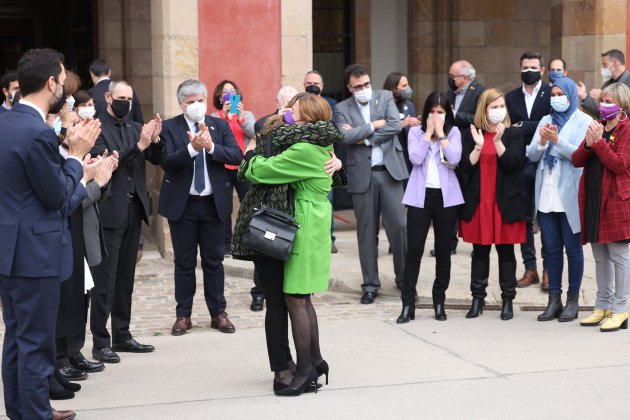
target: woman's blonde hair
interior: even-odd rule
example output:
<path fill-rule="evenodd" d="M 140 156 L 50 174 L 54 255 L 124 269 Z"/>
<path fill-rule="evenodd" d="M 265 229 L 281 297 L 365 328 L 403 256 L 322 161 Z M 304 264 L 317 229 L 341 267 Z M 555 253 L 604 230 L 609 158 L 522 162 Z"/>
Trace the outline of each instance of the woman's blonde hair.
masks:
<path fill-rule="evenodd" d="M 489 104 L 502 97 L 505 95 L 499 89 L 493 88 L 489 88 L 484 91 L 479 98 L 477 105 L 474 121 L 474 125 L 482 130 L 487 131 L 489 127 L 490 123 L 487 116 L 487 108 Z M 511 124 L 508 112 L 503 122 L 502 122 L 507 129 Z"/>
<path fill-rule="evenodd" d="M 298 100 L 300 107 L 300 114 L 303 120 L 307 123 L 313 123 L 319 121 L 328 121 L 332 119 L 332 111 L 327 101 L 319 96 L 306 92 L 302 92 L 295 95 L 287 104 L 287 108 L 291 108 Z M 283 115 L 274 115 L 268 119 L 262 131 L 263 135 L 280 125 L 284 122 Z"/>
<path fill-rule="evenodd" d="M 621 106 L 622 110 L 626 110 L 630 109 L 630 88 L 623 83 L 616 82 L 609 85 L 602 90 L 599 98 L 600 102 L 606 96 L 611 96 L 614 102 Z"/>

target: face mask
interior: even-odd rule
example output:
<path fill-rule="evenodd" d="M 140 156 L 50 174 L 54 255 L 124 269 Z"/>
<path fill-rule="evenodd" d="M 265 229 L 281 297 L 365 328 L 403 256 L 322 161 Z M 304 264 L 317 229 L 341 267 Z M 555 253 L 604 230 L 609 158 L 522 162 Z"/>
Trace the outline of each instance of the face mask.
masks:
<path fill-rule="evenodd" d="M 60 118 L 58 114 L 52 125 L 52 127 L 54 131 L 57 136 L 60 134 L 62 126 L 61 118 Z"/>
<path fill-rule="evenodd" d="M 526 85 L 534 85 L 538 83 L 539 80 L 540 82 L 541 76 L 541 72 L 539 71 L 527 70 L 521 72 L 521 78 L 522 82 Z"/>
<path fill-rule="evenodd" d="M 601 68 L 601 76 L 604 78 L 611 78 L 612 76 L 612 72 L 608 67 L 605 67 Z"/>
<path fill-rule="evenodd" d="M 413 93 L 413 91 L 411 87 L 407 86 L 407 87 L 399 92 L 400 98 L 403 100 L 411 100 Z"/>
<path fill-rule="evenodd" d="M 113 113 L 118 119 L 122 119 L 126 117 L 129 113 L 131 109 L 132 102 L 128 100 L 121 100 L 113 99 L 111 105 L 110 105 Z"/>
<path fill-rule="evenodd" d="M 18 91 L 9 91 L 9 101 L 12 106 L 15 102 L 15 96 L 17 92 Z"/>
<path fill-rule="evenodd" d="M 75 102 L 76 102 L 74 97 L 73 96 L 69 96 L 66 100 L 66 104 L 68 112 L 72 112 Z"/>
<path fill-rule="evenodd" d="M 621 107 L 620 106 L 616 104 L 606 103 L 602 102 L 599 107 L 601 118 L 605 121 L 610 120 L 616 117 L 617 114 L 621 111 Z"/>
<path fill-rule="evenodd" d="M 435 119 L 436 118 L 437 118 L 442 121 L 445 121 L 446 116 L 447 115 L 443 113 L 439 113 L 437 114 L 433 114 Z"/>
<path fill-rule="evenodd" d="M 567 97 L 565 96 L 552 96 L 550 99 L 550 104 L 554 111 L 561 113 L 565 112 L 569 107 L 570 103 Z"/>
<path fill-rule="evenodd" d="M 448 85 L 451 90 L 456 91 L 457 89 L 457 87 L 454 79 L 450 77 L 448 79 Z"/>
<path fill-rule="evenodd" d="M 555 83 L 556 81 L 564 76 L 562 72 L 562 71 L 557 70 L 553 70 L 549 72 L 549 79 L 551 83 Z"/>
<path fill-rule="evenodd" d="M 310 86 L 306 86 L 305 91 L 312 94 L 317 95 L 319 96 L 321 92 L 321 88 L 315 85 L 308 85 Z"/>
<path fill-rule="evenodd" d="M 65 97 L 64 90 L 63 92 L 63 87 L 61 87 L 61 93 L 59 96 L 55 93 L 53 93 L 53 95 L 56 100 L 56 102 L 52 105 L 50 107 L 48 111 L 51 114 L 58 114 L 64 105 L 66 100 Z"/>
<path fill-rule="evenodd" d="M 295 125 L 295 121 L 292 115 L 290 110 L 288 111 L 286 111 L 283 116 L 286 123 L 291 125 Z"/>
<path fill-rule="evenodd" d="M 95 107 L 93 106 L 90 106 L 86 107 L 79 107 L 77 112 L 80 119 L 92 118 L 95 114 Z"/>
<path fill-rule="evenodd" d="M 503 122 L 506 116 L 507 112 L 506 108 L 494 108 L 489 110 L 488 111 L 488 118 L 491 123 L 496 124 Z"/>
<path fill-rule="evenodd" d="M 199 122 L 203 120 L 206 114 L 207 108 L 206 104 L 198 101 L 191 103 L 187 106 L 186 113 L 192 121 Z"/>
<path fill-rule="evenodd" d="M 370 101 L 372 98 L 372 89 L 370 88 L 365 88 L 363 89 L 354 93 L 356 100 L 362 103 L 366 103 Z"/>

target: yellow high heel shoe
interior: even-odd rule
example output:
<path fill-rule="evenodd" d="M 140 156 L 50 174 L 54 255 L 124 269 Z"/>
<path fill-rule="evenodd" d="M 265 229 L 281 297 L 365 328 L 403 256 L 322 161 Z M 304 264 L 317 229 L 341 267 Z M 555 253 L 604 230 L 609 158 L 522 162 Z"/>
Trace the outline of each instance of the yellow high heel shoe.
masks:
<path fill-rule="evenodd" d="M 600 330 L 602 332 L 609 332 L 616 331 L 620 329 L 628 329 L 628 312 L 622 312 L 620 313 L 614 313 L 601 325 Z"/>
<path fill-rule="evenodd" d="M 596 309 L 586 318 L 580 320 L 580 326 L 597 326 L 605 319 L 611 316 L 611 310 Z"/>

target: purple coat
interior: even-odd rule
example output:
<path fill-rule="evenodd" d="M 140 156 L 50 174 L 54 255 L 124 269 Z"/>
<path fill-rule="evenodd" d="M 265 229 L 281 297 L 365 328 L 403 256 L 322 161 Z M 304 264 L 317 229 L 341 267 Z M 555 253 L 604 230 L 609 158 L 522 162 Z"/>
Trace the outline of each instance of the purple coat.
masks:
<path fill-rule="evenodd" d="M 431 142 L 424 140 L 424 133 L 419 125 L 410 129 L 408 136 L 408 145 L 409 159 L 413 166 L 405 192 L 402 203 L 406 205 L 423 208 L 425 200 L 426 180 Z M 435 158 L 443 197 L 444 207 L 458 206 L 464 202 L 460 186 L 454 170 L 447 167 L 440 162 L 439 149 L 435 150 Z M 446 160 L 450 163 L 456 165 L 460 162 L 462 149 L 460 132 L 457 127 L 452 127 L 448 135 L 449 145 L 443 149 Z"/>

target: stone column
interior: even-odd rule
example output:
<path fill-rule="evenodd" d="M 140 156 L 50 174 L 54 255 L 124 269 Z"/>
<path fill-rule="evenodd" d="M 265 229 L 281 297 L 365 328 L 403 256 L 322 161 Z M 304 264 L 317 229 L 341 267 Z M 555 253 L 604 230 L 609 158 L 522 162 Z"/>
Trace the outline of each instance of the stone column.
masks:
<path fill-rule="evenodd" d="M 282 85 L 289 85 L 294 87 L 299 90 L 303 90 L 303 83 L 305 74 L 313 68 L 313 37 L 312 14 L 312 0 L 281 0 L 281 15 L 280 19 L 281 27 L 282 71 Z"/>

